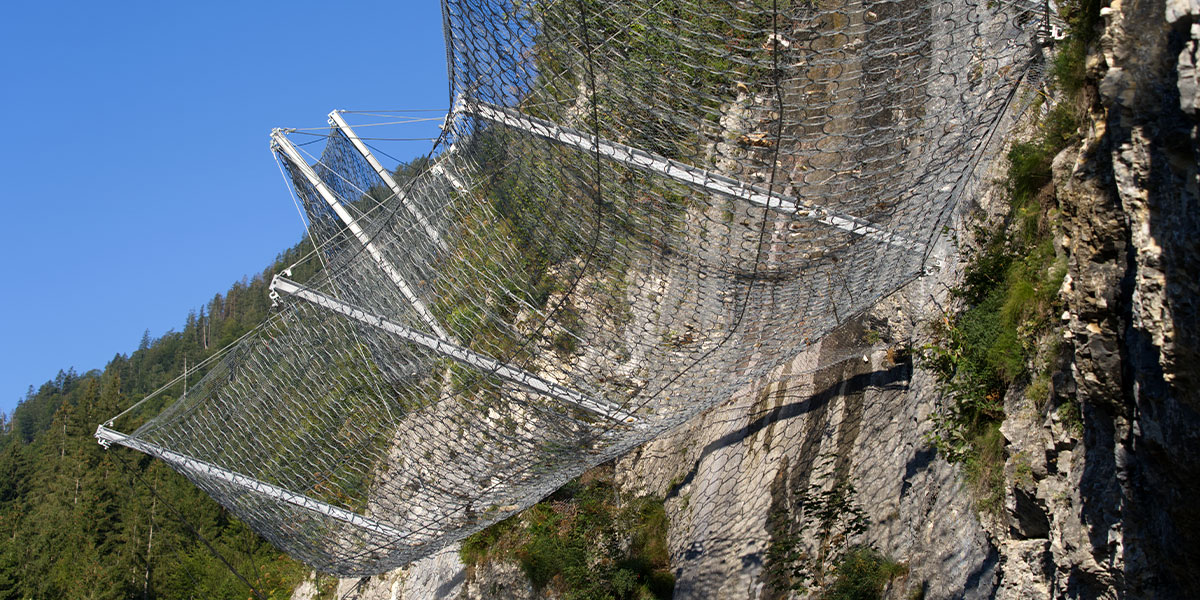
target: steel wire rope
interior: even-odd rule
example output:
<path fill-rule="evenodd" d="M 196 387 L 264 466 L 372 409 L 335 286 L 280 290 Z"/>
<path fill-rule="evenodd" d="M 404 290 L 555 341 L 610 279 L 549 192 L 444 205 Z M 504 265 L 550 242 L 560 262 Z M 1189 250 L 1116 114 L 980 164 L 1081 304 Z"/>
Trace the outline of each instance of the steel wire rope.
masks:
<path fill-rule="evenodd" d="M 720 342 L 700 357 L 694 360 L 637 407 L 640 408 L 689 371 L 694 366 L 728 342 L 736 332 L 745 313 L 746 306 L 756 278 L 751 278 L 742 307 L 733 325 Z M 585 65 L 592 84 L 587 88 L 591 98 L 590 104 L 594 123 L 599 123 L 598 106 L 595 96 L 597 91 L 592 64 L 587 14 L 581 0 L 575 0 L 580 14 L 586 60 Z M 778 36 L 775 34 L 773 44 L 776 49 L 773 53 L 773 71 L 780 115 L 776 120 L 776 141 L 782 137 L 782 93 L 779 78 L 778 47 Z M 593 258 L 600 231 L 600 219 L 603 213 L 602 187 L 595 186 L 594 202 L 597 212 L 597 225 L 582 273 Z M 522 348 L 531 343 L 534 337 L 540 336 L 547 323 L 573 293 L 580 280 L 576 277 L 557 305 L 543 321 L 534 335 L 528 336 Z M 765 211 L 759 227 L 759 242 L 756 246 L 755 274 L 759 266 L 768 215 Z M 600 179 L 602 162 L 599 150 L 599 135 L 593 137 L 593 151 L 596 181 Z M 775 182 L 775 170 L 778 166 L 779 144 L 775 143 L 772 164 L 772 170 L 768 190 L 772 193 Z M 589 439 L 596 439 L 611 431 L 615 424 L 607 423 L 598 434 L 590 435 Z M 773 0 L 773 13 L 772 24 L 777 34 L 778 28 L 778 17 L 777 0 Z M 353 556 L 359 557 L 382 548 L 382 544 Z"/>
<path fill-rule="evenodd" d="M 115 421 L 187 378 L 189 374 L 195 373 L 229 353 L 244 340 L 278 319 L 276 315 L 270 315 L 264 320 L 236 339 L 183 372 L 137 402 L 103 423 L 106 426 L 112 426 Z M 317 251 L 315 249 L 290 265 L 288 269 L 294 267 Z M 301 221 L 307 233 L 308 226 L 301 213 Z M 291 187 L 285 175 L 285 184 L 291 193 Z M 299 213 L 299 206 L 293 194 L 293 201 Z M 315 242 L 313 248 L 317 248 Z M 278 167 L 278 158 L 276 162 Z M 282 176 L 282 167 L 280 169 Z"/>
<path fill-rule="evenodd" d="M 442 119 L 435 117 L 415 117 L 407 119 L 368 123 L 354 124 L 353 128 L 402 125 L 426 122 L 440 121 Z M 294 127 L 286 128 L 290 131 L 301 132 L 326 130 L 330 126 L 325 126 L 303 127 Z M 337 111 L 345 114 L 348 111 Z"/>
<path fill-rule="evenodd" d="M 399 141 L 412 142 L 427 141 L 431 142 L 437 140 L 437 137 L 394 138 L 370 137 L 356 137 L 361 140 L 392 141 Z M 296 130 L 292 132 L 301 135 L 315 136 L 321 138 L 331 138 L 334 134 L 323 134 Z M 313 143 L 320 140 L 316 140 L 303 144 L 305 145 Z"/>
<path fill-rule="evenodd" d="M 213 361 L 225 356 L 241 342 L 269 324 L 273 317 L 268 318 L 211 355 L 176 377 L 123 411 L 103 423 L 106 426 L 111 426 L 115 421 L 138 407 L 147 401 L 156 397 L 164 391 L 184 379 L 187 373 L 193 373 L 206 366 Z"/>
<path fill-rule="evenodd" d="M 580 0 L 576 0 L 585 41 L 584 45 L 586 59 L 585 63 L 592 85 L 588 88 L 592 99 L 591 106 L 594 123 L 599 124 L 598 107 L 595 100 L 596 88 L 590 53 L 591 49 L 585 8 Z M 587 252 L 581 273 L 586 271 L 594 255 L 602 227 L 601 220 L 604 213 L 604 205 L 601 186 L 596 185 L 593 200 L 596 210 L 596 225 L 593 231 L 591 246 Z M 571 297 L 581 278 L 577 276 L 555 306 L 547 315 L 532 335 L 526 336 L 526 340 L 520 347 L 522 351 L 536 338 L 541 336 L 548 322 L 559 313 L 567 300 Z M 599 136 L 595 136 L 593 141 L 594 173 L 597 183 L 600 181 L 602 170 L 601 166 L 602 162 L 599 147 Z M 391 544 L 380 544 L 350 557 L 357 558 Z M 494 376 L 500 365 L 488 371 L 490 375 Z M 492 485 L 500 485 L 500 481 Z M 592 436 L 593 440 L 599 436 Z"/>
<path fill-rule="evenodd" d="M 387 116 L 387 114 L 417 112 L 446 112 L 446 108 L 432 108 L 430 109 L 394 109 L 372 110 L 346 110 L 340 111 L 349 114 L 360 114 L 372 116 Z M 372 113 L 387 113 L 384 115 L 372 115 Z"/>
<path fill-rule="evenodd" d="M 969 168 L 964 168 L 956 179 L 951 199 L 958 197 L 965 191 L 964 187 L 969 179 L 973 177 L 974 171 L 982 160 L 992 142 L 994 134 L 1000 123 L 1008 112 L 1020 88 L 1021 83 L 1027 74 L 1034 71 L 1028 68 L 1021 70 L 1004 101 L 1003 105 L 989 125 L 988 131 L 979 149 L 970 162 Z M 922 257 L 920 270 L 924 271 L 933 250 L 933 244 L 942 233 L 937 230 L 929 232 L 926 244 L 926 249 Z M 938 220 L 940 222 L 944 222 L 947 211 L 956 203 L 952 201 L 946 203 Z"/>
<path fill-rule="evenodd" d="M 743 288 L 744 295 L 740 293 L 736 295 L 736 299 L 741 302 L 733 309 L 737 317 L 726 334 L 716 347 L 706 349 L 704 356 L 708 356 L 722 348 L 727 347 L 730 339 L 740 331 L 743 332 L 747 331 L 745 324 L 747 312 L 751 310 L 750 301 L 753 297 L 754 290 L 760 287 L 768 285 L 759 281 L 762 270 L 767 268 L 768 263 L 764 261 L 764 253 L 770 251 L 775 252 L 769 248 L 764 247 L 763 241 L 766 239 L 767 227 L 768 221 L 764 218 L 759 221 L 758 234 L 758 242 L 755 246 L 753 257 L 753 266 L 749 278 L 749 285 Z M 501 486 L 506 490 L 512 481 L 514 491 L 523 486 L 529 487 L 523 494 L 534 493 L 544 489 L 544 485 L 551 482 L 568 471 L 572 471 L 574 467 L 567 468 L 567 471 L 562 471 L 561 467 L 566 466 L 564 462 L 552 472 L 542 471 L 542 473 L 550 473 L 544 477 L 539 475 L 541 483 L 533 487 L 526 486 L 522 481 L 533 481 L 518 477 L 514 474 L 525 473 L 531 470 L 533 466 L 526 463 L 525 467 L 515 472 L 507 470 L 502 470 L 506 477 L 505 481 L 500 481 L 492 480 L 493 483 L 481 488 L 477 486 L 466 491 L 470 494 L 474 494 L 474 496 L 464 498 L 469 499 L 473 497 L 477 499 L 483 497 L 478 494 L 478 489 L 489 490 Z M 883 287 L 890 286 L 896 282 L 887 283 L 880 281 L 873 283 L 869 281 L 865 282 L 859 282 L 857 274 L 853 279 L 847 278 L 847 267 L 853 266 L 852 262 L 850 263 L 840 263 L 834 266 L 833 270 L 827 270 L 824 274 L 829 280 L 828 288 L 832 290 L 837 289 L 844 288 L 848 291 L 853 286 L 856 290 L 864 283 L 868 285 L 874 285 L 874 288 L 861 288 L 873 290 L 868 293 L 874 295 Z M 467 521 L 461 521 L 462 517 L 457 517 L 447 513 L 437 516 L 433 520 L 418 524 L 418 531 L 425 532 L 432 532 L 436 536 L 439 531 L 456 531 L 460 534 L 453 537 L 460 537 L 471 529 L 476 528 L 473 524 L 475 518 L 468 513 Z M 782 102 L 777 102 L 776 107 L 780 112 L 773 120 L 775 127 L 772 138 L 775 142 L 773 148 L 770 153 L 771 157 L 770 171 L 769 175 L 770 179 L 770 186 L 785 185 L 780 180 L 779 173 L 784 167 L 781 157 L 783 136 L 783 129 Z M 782 58 L 779 51 L 781 43 L 778 34 L 780 30 L 779 15 L 779 9 L 776 2 L 772 7 L 771 22 L 772 39 L 770 46 L 774 51 L 771 59 L 772 67 L 772 75 L 775 82 L 775 95 L 778 100 L 782 100 L 783 91 L 779 81 L 780 77 L 779 63 Z M 817 302 L 810 302 L 809 307 L 803 310 L 822 311 L 833 310 L 835 320 L 842 321 L 841 316 L 837 309 L 845 305 L 838 303 L 834 297 L 829 297 L 824 300 Z M 961 81 L 962 75 L 960 71 L 955 71 L 962 68 L 958 61 L 954 64 L 948 65 L 941 67 L 941 71 L 937 73 L 930 73 L 930 76 L 940 76 L 944 78 L 948 77 L 952 79 L 951 85 L 954 85 L 953 81 Z M 488 68 L 486 64 L 477 74 L 484 79 L 491 79 L 500 75 L 498 72 L 508 67 L 504 63 L 493 68 Z M 595 83 L 595 73 L 592 71 L 592 84 L 589 95 L 592 99 L 591 110 L 593 117 L 597 114 L 599 106 L 597 99 L 599 95 L 599 91 Z M 945 170 L 948 177 L 939 178 L 942 180 L 952 177 L 962 182 L 962 177 L 968 177 L 970 169 L 962 170 L 955 168 Z M 566 459 L 573 461 L 578 465 L 581 458 L 585 463 L 592 459 L 587 456 L 592 454 L 590 450 L 584 450 L 579 453 L 570 455 L 564 455 Z M 739 385 L 743 381 L 748 381 L 752 378 L 757 378 L 759 375 L 752 375 L 749 371 L 744 375 L 739 375 L 734 378 L 736 380 L 721 388 L 724 389 L 733 385 Z M 539 334 L 544 331 L 546 326 L 548 326 L 550 319 L 558 319 L 558 313 L 553 313 L 550 315 L 542 315 L 542 321 L 537 333 Z M 602 200 L 606 200 L 607 190 L 603 187 L 595 187 L 591 194 L 594 199 L 598 197 Z M 586 256 L 589 265 L 593 258 L 599 260 L 596 253 L 600 245 L 594 243 L 589 246 L 591 248 Z M 925 185 L 933 185 L 940 180 L 937 176 L 931 176 L 928 178 L 923 178 L 916 184 Z M 540 174 L 530 171 L 535 178 L 535 183 L 545 183 L 549 182 L 548 175 L 544 174 Z M 860 136 L 844 132 L 831 133 L 827 132 L 830 135 L 843 135 L 846 140 L 852 141 L 857 140 Z M 961 110 L 955 110 L 951 118 L 952 119 L 951 126 L 957 123 L 959 118 L 964 117 L 970 118 L 970 114 L 960 115 Z M 383 544 L 395 546 L 393 552 L 411 553 L 413 549 L 402 545 L 397 546 L 393 544 Z M 560 174 L 566 171 L 575 171 L 565 163 L 558 163 L 559 168 L 558 171 Z M 638 406 L 643 406 L 650 400 L 645 397 L 646 392 L 639 391 L 635 393 L 643 400 Z M 435 151 L 442 140 L 447 139 L 447 133 L 445 130 L 442 135 L 438 137 L 435 143 Z M 669 386 L 663 386 L 662 388 L 654 389 L 651 399 L 656 397 L 664 391 Z M 756 362 L 756 367 L 752 371 L 756 373 L 761 373 L 765 367 L 761 362 Z M 451 77 L 451 90 L 457 87 L 460 80 L 457 76 Z M 414 179 L 407 182 L 405 189 L 413 189 L 413 186 L 418 184 L 418 180 Z M 577 275 L 574 279 L 572 287 L 569 293 L 573 293 L 576 286 L 580 283 L 580 279 Z M 851 313 L 856 314 L 861 313 L 863 307 L 851 306 Z M 970 17 L 971 23 L 977 29 L 982 26 L 975 23 L 976 17 L 973 12 Z M 522 347 L 527 347 L 537 340 L 527 337 Z M 472 24 L 476 24 L 480 22 L 486 22 L 486 19 L 476 20 L 472 14 L 469 18 Z M 485 47 L 476 51 L 486 53 L 491 52 L 492 46 L 485 45 Z M 596 63 L 590 56 L 586 66 L 592 69 Z M 592 43 L 585 43 L 585 49 L 589 54 L 593 47 Z M 482 58 L 484 61 L 491 60 L 496 60 L 495 57 L 485 54 Z M 674 421 L 675 417 L 669 417 L 659 422 L 669 425 L 668 421 Z M 587 13 L 580 13 L 583 14 L 585 28 L 589 24 Z M 986 133 L 989 138 L 995 133 L 995 129 L 989 128 Z M 470 179 L 476 180 L 472 188 L 483 183 L 473 176 Z M 326 334 L 336 336 L 345 334 L 334 331 L 330 331 Z M 689 370 L 695 366 L 703 357 L 690 363 Z M 453 38 L 448 36 L 448 47 L 455 47 L 452 42 Z M 557 151 L 551 159 L 563 159 Z M 648 436 L 651 429 L 659 429 L 651 423 L 651 427 L 646 430 Z M 737 26 L 740 31 L 744 25 L 749 26 L 745 23 L 740 22 Z M 611 245 L 606 243 L 604 247 L 609 249 L 604 252 L 611 252 Z M 608 451 L 598 450 L 599 454 L 593 456 L 596 460 L 600 459 L 595 457 Z M 458 61 L 452 60 L 447 62 L 453 67 Z M 448 210 L 454 210 L 448 203 L 443 205 Z M 554 306 L 556 309 L 562 306 L 562 302 L 558 302 Z M 519 464 L 518 459 L 513 458 L 511 464 Z M 524 504 L 529 498 L 519 499 L 520 503 Z M 519 43 L 525 37 L 517 37 L 518 41 L 512 43 Z M 654 344 L 652 339 L 645 345 L 650 346 Z M 749 260 L 749 256 L 743 255 L 742 260 Z M 755 300 L 755 307 L 759 306 L 760 300 Z M 789 133 L 788 140 L 792 140 L 794 135 Z M 603 212 L 604 206 L 598 206 L 597 209 Z M 972 131 L 968 135 L 977 136 L 976 132 Z M 749 242 L 748 236 L 744 241 L 747 246 Z M 721 58 L 731 58 L 722 53 Z M 940 146 L 944 147 L 948 142 L 942 142 Z M 504 81 L 513 81 L 505 76 Z M 674 381 L 680 377 L 678 375 L 671 380 Z M 770 300 L 775 297 L 773 295 L 769 298 L 763 300 Z M 978 31 L 976 31 L 976 38 L 980 37 Z M 851 305 L 856 301 L 851 297 Z M 591 14 L 596 15 L 600 11 L 595 11 Z M 838 279 L 837 284 L 832 281 L 833 279 Z M 593 151 L 595 148 L 595 142 L 593 139 Z M 980 147 L 976 143 L 972 148 Z M 844 154 L 841 158 L 845 160 L 847 159 Z M 510 37 L 504 39 L 509 40 L 515 39 Z M 518 74 L 513 77 L 521 77 L 519 72 Z M 975 159 L 981 159 L 981 156 L 976 156 Z M 758 332 L 760 328 L 755 328 L 754 331 Z M 951 24 L 954 20 L 947 19 Z M 336 176 L 342 176 L 339 171 Z M 396 206 L 392 206 L 391 209 L 395 210 Z M 679 25 L 672 20 L 672 24 Z M 990 106 L 995 104 L 989 101 Z M 503 81 L 496 84 L 502 85 Z M 328 271 L 328 266 L 323 270 Z M 987 109 L 991 112 L 991 106 Z M 598 178 L 594 174 L 593 179 Z M 606 430 L 612 430 L 609 426 Z M 435 541 L 434 545 L 440 544 Z M 423 170 L 418 173 L 427 172 Z M 961 193 L 961 186 L 958 191 Z M 824 62 L 828 63 L 830 61 L 826 60 Z M 607 93 L 612 93 L 610 89 Z M 937 164 L 935 167 L 941 168 Z M 688 268 L 685 264 L 683 268 Z M 423 540 L 420 544 L 425 544 Z M 594 235 L 591 239 L 595 240 Z M 363 251 L 359 248 L 358 252 Z M 849 295 L 854 296 L 853 292 Z M 759 160 L 757 157 L 753 160 Z M 632 404 L 627 401 L 626 404 Z M 426 546 L 427 549 L 432 546 Z M 596 233 L 597 229 L 592 232 Z M 608 7 L 612 7 L 611 3 Z M 920 78 L 923 80 L 928 78 Z M 594 117 L 593 121 L 597 121 Z M 833 306 L 829 306 L 831 302 Z M 808 343 L 806 338 L 805 343 Z M 621 442 L 618 445 L 625 443 Z"/>

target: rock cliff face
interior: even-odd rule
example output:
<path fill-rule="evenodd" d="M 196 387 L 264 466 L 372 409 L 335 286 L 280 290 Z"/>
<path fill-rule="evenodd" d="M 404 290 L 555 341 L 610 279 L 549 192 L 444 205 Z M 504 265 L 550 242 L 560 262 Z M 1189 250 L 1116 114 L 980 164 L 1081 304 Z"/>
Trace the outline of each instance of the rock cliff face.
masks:
<path fill-rule="evenodd" d="M 1064 590 L 1091 596 L 1200 597 L 1200 520 L 1194 509 L 1200 484 L 1200 391 L 1197 387 L 1200 251 L 1200 207 L 1197 194 L 1198 122 L 1195 63 L 1200 3 L 1135 0 L 1106 7 L 1102 52 L 1088 63 L 1100 83 L 1092 104 L 1092 123 L 1077 156 L 1060 158 L 1060 194 L 1071 273 L 1063 294 L 1069 309 L 1068 335 L 1075 352 L 1063 393 L 1075 394 L 1083 408 L 1083 439 L 1075 460 L 1081 463 L 1078 516 L 1088 535 L 1083 544 L 1094 564 L 1070 573 Z"/>
<path fill-rule="evenodd" d="M 1082 96 L 1088 116 L 1080 143 L 1056 156 L 1054 194 L 1061 217 L 1060 251 L 1067 256 L 1062 343 L 1049 403 L 1036 401 L 1017 388 L 1005 396 L 1005 509 L 981 517 L 957 467 L 939 457 L 926 438 L 939 393 L 931 375 L 914 366 L 906 349 L 921 345 L 926 323 L 941 317 L 970 239 L 940 241 L 933 261 L 941 265 L 758 382 L 672 433 L 642 447 L 616 463 L 617 480 L 623 492 L 665 497 L 677 598 L 779 598 L 804 596 L 787 588 L 802 581 L 820 582 L 837 547 L 867 543 L 908 568 L 887 586 L 889 597 L 959 598 L 1094 597 L 1200 598 L 1200 353 L 1200 128 L 1200 4 L 1193 0 L 1115 0 L 1102 11 L 1104 34 L 1087 67 L 1097 85 Z M 554 594 L 533 589 L 516 565 L 496 562 L 466 569 L 452 548 L 402 570 L 360 582 L 340 581 L 336 595 L 354 598 L 544 598 Z M 1001 185 L 985 185 L 957 218 L 963 222 L 973 208 L 997 211 Z M 781 551 L 803 548 L 801 571 L 776 567 Z M 317 598 L 319 585 L 309 581 L 293 598 Z M 1005 165 L 997 162 L 980 180 L 997 181 Z M 1072 403 L 1081 407 L 1081 421 L 1059 408 Z"/>
<path fill-rule="evenodd" d="M 626 488 L 666 496 L 676 577 L 676 598 L 783 598 L 795 578 L 772 570 L 773 550 L 789 535 L 814 536 L 803 540 L 803 547 L 832 546 L 845 521 L 864 516 L 866 529 L 846 541 L 872 544 L 887 554 L 907 561 L 908 576 L 898 587 L 924 590 L 926 597 L 987 597 L 994 588 L 998 555 L 986 537 L 955 469 L 937 458 L 923 438 L 936 397 L 930 376 L 914 369 L 900 351 L 913 327 L 909 307 L 927 303 L 934 286 L 916 285 L 879 306 L 874 314 L 845 324 L 810 351 L 796 357 L 771 378 L 666 437 L 646 445 L 617 464 Z M 835 534 L 819 540 L 821 525 L 803 517 L 802 505 L 812 506 L 822 493 L 840 489 L 836 503 L 827 503 Z M 866 342 L 877 339 L 894 344 L 875 349 Z M 815 559 L 809 569 L 817 573 L 822 568 Z"/>

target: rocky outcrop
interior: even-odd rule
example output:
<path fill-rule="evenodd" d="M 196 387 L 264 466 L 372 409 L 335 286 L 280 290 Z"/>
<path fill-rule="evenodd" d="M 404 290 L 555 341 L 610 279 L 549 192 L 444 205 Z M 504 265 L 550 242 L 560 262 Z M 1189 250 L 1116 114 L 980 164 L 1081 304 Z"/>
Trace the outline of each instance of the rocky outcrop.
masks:
<path fill-rule="evenodd" d="M 1000 548 L 1001 582 L 997 597 L 1200 598 L 1200 531 L 1192 505 L 1200 490 L 1200 428 L 1196 370 L 1200 215 L 1197 190 L 1197 117 L 1195 95 L 1196 2 L 1116 1 L 1102 9 L 1104 34 L 1088 62 L 1089 76 L 1099 84 L 1083 92 L 1080 106 L 1088 111 L 1081 143 L 1062 152 L 1054 161 L 1054 194 L 1061 217 L 1060 246 L 1069 263 L 1062 291 L 1064 342 L 1048 405 L 1016 389 L 1006 397 L 1003 432 L 1008 444 L 1006 512 L 998 522 L 988 523 L 989 535 Z"/>
<path fill-rule="evenodd" d="M 997 552 L 989 543 L 956 470 L 936 456 L 924 439 L 937 395 L 927 373 L 917 372 L 898 349 L 907 344 L 914 321 L 908 311 L 935 288 L 925 281 L 882 303 L 872 315 L 847 323 L 810 350 L 794 358 L 771 377 L 687 425 L 620 460 L 617 472 L 627 490 L 666 495 L 677 581 L 675 598 L 786 598 L 791 582 L 771 571 L 772 549 L 787 533 L 803 533 L 800 502 L 841 486 L 847 492 L 835 509 L 838 520 L 862 516 L 866 528 L 838 543 L 867 543 L 908 564 L 909 573 L 900 596 L 921 589 L 927 598 L 988 597 L 996 585 Z M 819 547 L 822 540 L 805 540 L 805 547 Z"/>
<path fill-rule="evenodd" d="M 291 600 L 321 600 L 332 597 L 341 600 L 391 600 L 458 598 L 466 591 L 467 572 L 458 555 L 458 545 L 456 544 L 426 558 L 414 562 L 406 567 L 371 577 L 359 579 L 319 579 L 315 573 L 294 590 Z M 516 599 L 523 596 L 509 596 Z"/>
<path fill-rule="evenodd" d="M 1071 270 L 1063 293 L 1069 311 L 1070 379 L 1058 393 L 1074 395 L 1083 410 L 1082 445 L 1073 455 L 1081 465 L 1077 514 L 1087 535 L 1077 547 L 1088 552 L 1056 587 L 1061 593 L 1097 597 L 1200 597 L 1200 519 L 1193 509 L 1200 487 L 1200 392 L 1197 365 L 1199 336 L 1200 210 L 1195 72 L 1196 23 L 1200 21 L 1200 5 L 1194 2 L 1117 1 L 1101 11 L 1106 19 L 1100 54 L 1088 63 L 1098 80 L 1098 94 L 1090 97 L 1092 121 L 1077 156 L 1060 157 L 1060 198 Z"/>
<path fill-rule="evenodd" d="M 885 328 L 896 345 L 919 343 L 920 331 L 909 324 L 935 318 L 945 285 L 953 285 L 953 269 L 918 281 L 877 307 L 864 321 L 847 325 L 764 381 L 669 436 L 648 444 L 619 464 L 627 489 L 668 495 L 679 598 L 785 597 L 778 578 L 766 565 L 781 526 L 775 515 L 802 495 L 850 482 L 868 524 L 846 542 L 869 543 L 910 566 L 903 587 L 931 597 L 1200 597 L 1200 518 L 1192 508 L 1200 494 L 1200 370 L 1196 370 L 1200 321 L 1200 229 L 1196 81 L 1199 12 L 1196 3 L 1135 0 L 1106 6 L 1099 50 L 1087 63 L 1096 88 L 1085 90 L 1080 101 L 1088 112 L 1081 143 L 1056 156 L 1054 194 L 1061 217 L 1060 249 L 1069 263 L 1062 292 L 1064 344 L 1054 363 L 1049 402 L 1017 387 L 1005 397 L 1006 490 L 1003 513 L 979 518 L 955 471 L 924 444 L 923 433 L 937 393 L 920 369 L 899 375 L 876 352 L 863 351 L 867 360 L 840 361 L 840 354 L 855 348 L 854 328 Z M 977 200 L 986 213 L 996 203 L 985 193 Z"/>

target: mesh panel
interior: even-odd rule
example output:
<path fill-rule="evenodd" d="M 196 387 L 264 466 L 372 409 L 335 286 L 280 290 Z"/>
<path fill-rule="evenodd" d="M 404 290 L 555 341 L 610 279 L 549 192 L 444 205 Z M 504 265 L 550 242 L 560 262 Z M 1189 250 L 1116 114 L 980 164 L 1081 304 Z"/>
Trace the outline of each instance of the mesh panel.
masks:
<path fill-rule="evenodd" d="M 348 577 L 373 574 L 408 563 L 530 505 L 584 470 L 643 443 L 731 395 L 924 270 L 930 246 L 992 146 L 989 141 L 1029 66 L 1035 23 L 1026 23 L 1030 6 L 969 0 L 648 2 L 449 0 L 444 3 L 453 108 L 439 154 L 424 170 L 392 187 L 336 126 L 312 172 L 362 231 L 351 231 L 299 165 L 288 164 L 326 268 L 313 282 L 282 289 L 278 312 L 178 401 L 132 434 L 130 442 L 172 464 L 281 549 L 320 570 Z"/>

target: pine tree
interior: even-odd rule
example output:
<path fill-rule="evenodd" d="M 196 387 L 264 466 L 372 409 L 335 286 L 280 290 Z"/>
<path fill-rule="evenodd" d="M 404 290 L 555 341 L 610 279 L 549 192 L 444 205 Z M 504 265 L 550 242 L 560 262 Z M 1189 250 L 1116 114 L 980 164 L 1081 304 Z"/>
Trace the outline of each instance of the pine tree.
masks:
<path fill-rule="evenodd" d="M 183 330 L 152 339 L 147 330 L 132 355 L 115 354 L 104 370 L 80 374 L 68 368 L 40 387 L 32 386 L 11 416 L 0 417 L 0 600 L 11 598 L 247 598 L 248 590 L 195 536 L 189 526 L 178 519 L 171 507 L 178 509 L 217 550 L 262 587 L 284 589 L 307 571 L 275 550 L 163 462 L 120 446 L 105 450 L 93 438 L 96 426 L 181 372 L 185 358 L 192 365 L 257 324 L 268 315 L 267 283 L 272 275 L 301 254 L 301 246 L 282 254 L 276 264 L 259 275 L 242 281 L 189 314 Z M 119 429 L 130 431 L 163 406 L 158 403 L 117 423 Z M 269 562 L 275 574 L 268 581 L 256 567 Z M 294 277 L 303 282 L 310 274 L 299 270 Z"/>

